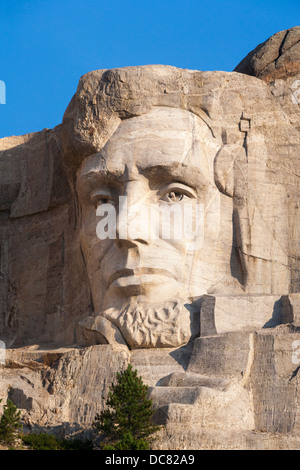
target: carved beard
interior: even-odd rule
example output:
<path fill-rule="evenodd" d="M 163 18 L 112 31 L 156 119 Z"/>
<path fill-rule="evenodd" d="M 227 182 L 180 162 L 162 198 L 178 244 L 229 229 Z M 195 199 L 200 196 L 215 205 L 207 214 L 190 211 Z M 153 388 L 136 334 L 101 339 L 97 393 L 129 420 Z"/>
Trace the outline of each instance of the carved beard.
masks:
<path fill-rule="evenodd" d="M 191 339 L 199 335 L 200 327 L 200 317 L 199 310 L 194 308 L 190 303 L 181 299 L 157 304 L 150 303 L 139 298 L 138 300 L 133 300 L 121 310 L 110 308 L 100 313 L 119 329 L 130 348 L 134 349 L 141 348 L 155 348 L 159 347 L 172 348 L 181 346 L 185 344 Z"/>

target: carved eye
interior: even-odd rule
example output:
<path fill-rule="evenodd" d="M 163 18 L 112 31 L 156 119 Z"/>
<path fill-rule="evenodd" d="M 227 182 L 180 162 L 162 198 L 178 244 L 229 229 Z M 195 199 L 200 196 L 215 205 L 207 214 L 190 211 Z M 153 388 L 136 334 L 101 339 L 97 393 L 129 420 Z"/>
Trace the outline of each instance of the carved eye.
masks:
<path fill-rule="evenodd" d="M 171 203 L 177 203 L 183 201 L 187 199 L 195 198 L 196 196 L 193 189 L 183 184 L 179 183 L 174 183 L 170 185 L 168 185 L 168 186 L 161 194 L 161 199 L 164 201 Z"/>
<path fill-rule="evenodd" d="M 182 200 L 184 197 L 186 195 L 181 192 L 175 191 L 171 191 L 166 194 L 167 199 L 171 202 L 178 202 Z"/>
<path fill-rule="evenodd" d="M 116 204 L 115 200 L 111 197 L 105 195 L 101 196 L 102 195 L 96 195 L 96 196 L 92 198 L 92 203 L 95 208 L 96 209 L 102 205 L 106 204 L 110 204 L 115 206 Z"/>
<path fill-rule="evenodd" d="M 96 208 L 100 206 L 101 205 L 110 203 L 112 201 L 108 198 L 100 198 L 95 201 L 94 200 L 94 204 Z"/>

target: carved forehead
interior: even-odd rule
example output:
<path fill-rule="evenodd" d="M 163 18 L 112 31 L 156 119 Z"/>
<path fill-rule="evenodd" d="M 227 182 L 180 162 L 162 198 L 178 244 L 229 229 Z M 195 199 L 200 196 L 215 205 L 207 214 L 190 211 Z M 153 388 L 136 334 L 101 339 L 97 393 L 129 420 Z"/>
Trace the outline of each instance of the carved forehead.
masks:
<path fill-rule="evenodd" d="M 163 138 L 177 139 L 177 141 L 189 139 L 201 140 L 209 142 L 214 140 L 211 132 L 207 124 L 194 114 L 186 110 L 175 108 L 170 108 L 158 107 L 145 114 L 122 121 L 116 131 L 107 144 L 106 148 L 118 141 L 120 145 L 124 145 L 128 139 L 136 141 L 142 140 L 146 137 L 151 138 L 153 135 L 156 139 Z"/>
<path fill-rule="evenodd" d="M 189 111 L 171 108 L 156 108 L 148 113 L 137 117 L 122 121 L 118 128 L 100 152 L 85 159 L 81 167 L 80 174 L 85 173 L 93 168 L 93 171 L 107 169 L 107 171 L 123 171 L 125 165 L 135 165 L 139 168 L 161 165 L 169 165 L 179 163 L 189 166 L 197 166 L 208 176 L 212 176 L 212 166 L 213 160 L 220 146 L 219 142 L 215 139 L 206 123 Z"/>

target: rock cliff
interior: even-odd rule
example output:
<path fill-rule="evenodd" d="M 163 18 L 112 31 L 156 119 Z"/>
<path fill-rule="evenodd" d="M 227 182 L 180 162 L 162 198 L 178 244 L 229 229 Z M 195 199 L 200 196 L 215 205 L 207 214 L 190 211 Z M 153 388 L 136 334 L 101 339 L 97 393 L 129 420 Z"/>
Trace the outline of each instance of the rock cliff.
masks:
<path fill-rule="evenodd" d="M 21 409 L 25 426 L 67 435 L 89 431 L 95 415 L 103 409 L 109 388 L 117 373 L 131 363 L 148 385 L 155 409 L 154 421 L 165 425 L 155 446 L 160 449 L 298 449 L 300 418 L 299 382 L 300 352 L 300 119 L 300 26 L 277 33 L 249 53 L 232 72 L 201 72 L 156 65 L 90 72 L 83 77 L 60 125 L 31 134 L 0 139 L 0 346 L 0 398 L 9 398 Z M 101 306 L 103 285 L 99 265 L 90 254 L 95 244 L 88 235 L 83 243 L 82 233 L 89 224 L 77 193 L 76 179 L 85 160 L 96 154 L 110 171 L 109 151 L 126 149 L 125 131 L 141 140 L 142 124 L 156 121 L 161 108 L 174 117 L 173 109 L 180 109 L 182 120 L 159 121 L 159 130 L 149 127 L 153 142 L 164 131 L 168 137 L 159 158 L 167 159 L 169 148 L 175 154 L 182 142 L 174 145 L 173 135 L 188 132 L 185 123 L 192 124 L 196 144 L 184 149 L 187 155 L 211 139 L 208 150 L 203 151 L 208 162 L 200 170 L 213 180 L 213 198 L 209 200 L 205 230 L 208 246 L 187 270 L 189 289 L 176 292 L 188 304 L 184 327 L 190 317 L 193 327 L 190 339 L 174 342 L 167 340 L 162 347 L 152 347 L 164 341 L 151 336 L 153 324 L 149 319 L 151 340 L 146 344 L 135 331 L 142 329 L 142 311 L 131 338 L 116 313 L 109 315 Z M 166 280 L 159 306 L 152 313 L 163 329 L 169 317 Z M 151 260 L 167 262 L 167 249 L 151 251 Z M 171 337 L 176 335 L 182 309 L 178 309 L 178 319 L 171 327 Z M 153 154 L 143 156 L 148 166 L 156 158 Z M 158 180 L 153 177 L 149 186 L 151 191 Z M 111 255 L 111 264 L 118 258 Z M 181 180 L 184 167 L 177 178 Z"/>

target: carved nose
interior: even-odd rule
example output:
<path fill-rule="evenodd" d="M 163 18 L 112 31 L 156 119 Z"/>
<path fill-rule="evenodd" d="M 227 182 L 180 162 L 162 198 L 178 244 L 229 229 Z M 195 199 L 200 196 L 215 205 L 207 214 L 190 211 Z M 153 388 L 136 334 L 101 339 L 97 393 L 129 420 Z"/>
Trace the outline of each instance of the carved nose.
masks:
<path fill-rule="evenodd" d="M 137 203 L 132 205 L 128 205 L 128 200 L 124 199 L 120 205 L 117 223 L 117 241 L 120 245 L 130 247 L 135 246 L 139 243 L 144 244 L 149 244 L 148 224 L 148 214 L 147 207 L 140 203 Z"/>
<path fill-rule="evenodd" d="M 127 191 L 126 195 L 120 197 L 119 204 L 119 210 L 117 224 L 117 239 L 116 241 L 119 246 L 133 247 L 139 244 L 149 244 L 149 227 L 148 206 L 145 197 L 141 196 L 135 187 L 136 191 Z"/>
<path fill-rule="evenodd" d="M 149 242 L 140 238 L 134 239 L 125 238 L 127 239 L 116 238 L 115 243 L 116 241 L 116 245 L 120 248 L 125 247 L 129 249 L 130 248 L 134 248 L 141 244 L 147 245 L 148 243 Z"/>

